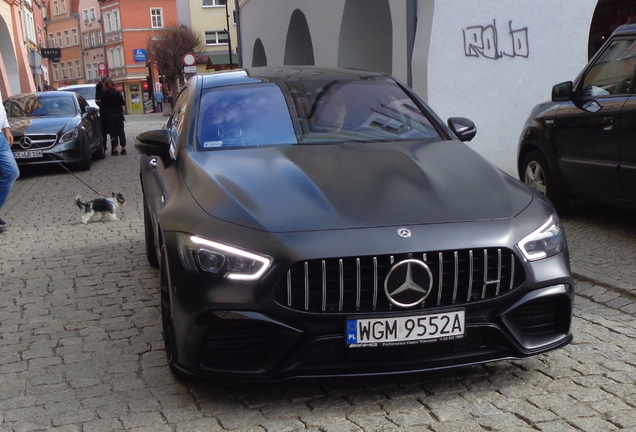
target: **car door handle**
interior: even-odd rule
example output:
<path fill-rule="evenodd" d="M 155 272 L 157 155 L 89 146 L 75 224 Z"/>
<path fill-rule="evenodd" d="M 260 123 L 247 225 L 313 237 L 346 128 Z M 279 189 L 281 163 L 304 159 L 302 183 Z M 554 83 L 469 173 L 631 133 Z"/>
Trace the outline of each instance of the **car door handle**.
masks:
<path fill-rule="evenodd" d="M 149 162 L 150 166 L 153 166 L 151 167 L 156 168 L 157 164 L 157 160 L 156 158 L 152 158 Z"/>
<path fill-rule="evenodd" d="M 612 117 L 605 117 L 604 119 L 603 117 L 602 124 L 603 130 L 607 130 L 608 131 L 613 129 L 614 122 L 614 118 Z"/>

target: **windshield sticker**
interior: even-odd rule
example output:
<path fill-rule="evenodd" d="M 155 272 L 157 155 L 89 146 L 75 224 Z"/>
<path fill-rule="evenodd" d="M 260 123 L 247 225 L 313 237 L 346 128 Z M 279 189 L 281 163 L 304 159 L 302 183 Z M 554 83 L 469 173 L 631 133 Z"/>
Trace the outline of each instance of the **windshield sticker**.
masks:
<path fill-rule="evenodd" d="M 224 144 L 223 143 L 222 141 L 205 141 L 203 145 L 204 148 L 213 148 L 220 147 Z"/>

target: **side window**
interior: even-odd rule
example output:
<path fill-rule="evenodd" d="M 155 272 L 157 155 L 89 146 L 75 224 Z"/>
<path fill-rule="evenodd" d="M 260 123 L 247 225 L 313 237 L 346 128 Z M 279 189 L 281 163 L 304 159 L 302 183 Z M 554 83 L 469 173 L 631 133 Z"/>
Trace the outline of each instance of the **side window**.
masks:
<path fill-rule="evenodd" d="M 589 96 L 593 97 L 626 94 L 630 94 L 633 89 L 633 76 L 636 65 L 636 40 L 615 40 L 609 44 L 601 55 L 587 73 L 584 79 L 583 86 L 583 96 Z"/>
<path fill-rule="evenodd" d="M 86 100 L 80 95 L 78 95 L 77 100 L 78 100 L 81 112 L 81 113 L 85 113 L 86 112 L 86 108 L 89 106 Z"/>
<path fill-rule="evenodd" d="M 184 120 L 186 105 L 188 99 L 189 87 L 185 87 L 179 95 L 174 105 L 170 118 L 167 123 L 167 127 L 170 132 L 171 138 L 171 143 L 170 154 L 173 159 L 177 157 L 179 150 L 174 143 L 178 141 L 178 136 L 182 131 Z"/>

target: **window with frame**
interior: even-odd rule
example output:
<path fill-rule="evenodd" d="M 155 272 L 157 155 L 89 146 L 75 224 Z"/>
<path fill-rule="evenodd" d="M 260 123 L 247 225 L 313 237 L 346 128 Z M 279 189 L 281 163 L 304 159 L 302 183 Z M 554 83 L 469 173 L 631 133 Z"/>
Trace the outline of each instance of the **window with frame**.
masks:
<path fill-rule="evenodd" d="M 60 32 L 56 32 L 57 42 L 57 47 L 62 47 L 62 33 Z"/>
<path fill-rule="evenodd" d="M 72 35 L 73 45 L 77 45 L 79 44 L 78 37 L 77 29 L 75 28 L 74 28 L 70 31 L 72 31 Z"/>
<path fill-rule="evenodd" d="M 89 9 L 90 19 L 92 21 L 96 20 L 96 9 L 93 7 L 92 7 Z"/>
<path fill-rule="evenodd" d="M 632 80 L 636 64 L 636 40 L 622 40 L 618 39 L 611 42 L 589 70 L 585 76 L 583 84 L 583 96 L 590 96 L 594 97 L 621 94 L 629 95 L 632 91 L 633 85 Z"/>
<path fill-rule="evenodd" d="M 96 45 L 96 36 L 95 32 L 91 32 L 90 35 L 91 43 L 91 47 L 97 46 Z"/>
<path fill-rule="evenodd" d="M 162 28 L 163 26 L 162 8 L 151 8 L 150 13 L 151 11 L 151 24 L 152 28 Z"/>
<path fill-rule="evenodd" d="M 54 15 L 59 15 L 60 13 L 59 3 L 58 0 L 54 0 L 53 3 L 53 7 Z"/>
<path fill-rule="evenodd" d="M 206 45 L 225 45 L 229 43 L 229 35 L 227 31 L 206 31 L 205 34 Z"/>
<path fill-rule="evenodd" d="M 66 13 L 67 11 L 66 4 L 66 0 L 61 0 L 62 13 Z"/>
<path fill-rule="evenodd" d="M 82 72 L 81 63 L 79 60 L 75 60 L 75 66 L 78 79 L 79 78 L 82 76 Z"/>
<path fill-rule="evenodd" d="M 67 64 L 68 68 L 69 76 L 70 79 L 74 78 L 74 71 L 72 62 L 68 61 Z"/>
<path fill-rule="evenodd" d="M 112 16 L 111 12 L 107 12 L 103 14 L 104 20 L 105 31 L 108 33 L 113 31 L 112 22 Z"/>
<path fill-rule="evenodd" d="M 103 37 L 102 32 L 103 31 L 99 30 L 97 32 L 98 45 L 101 46 L 103 45 Z"/>
<path fill-rule="evenodd" d="M 89 63 L 85 65 L 85 75 L 87 80 L 91 81 L 94 79 L 93 70 L 93 64 Z"/>
<path fill-rule="evenodd" d="M 63 79 L 67 79 L 66 66 L 65 62 L 60 64 L 61 68 L 61 74 Z"/>
<path fill-rule="evenodd" d="M 119 11 L 120 10 L 116 9 L 112 11 L 113 21 L 113 30 L 120 30 L 121 28 L 120 20 Z"/>
<path fill-rule="evenodd" d="M 54 80 L 56 81 L 60 81 L 59 76 L 59 71 L 58 66 L 57 64 L 53 64 L 53 70 Z"/>
<path fill-rule="evenodd" d="M 227 0 L 202 0 L 202 6 L 224 6 L 227 4 Z"/>
<path fill-rule="evenodd" d="M 66 44 L 65 46 L 67 47 L 71 45 L 70 35 L 68 30 L 65 30 L 64 33 L 64 39 Z"/>
<path fill-rule="evenodd" d="M 89 20 L 88 9 L 83 9 L 83 14 L 84 22 L 88 22 Z"/>
<path fill-rule="evenodd" d="M 87 49 L 89 48 L 89 35 L 88 33 L 84 33 L 83 35 L 84 43 L 84 48 Z"/>
<path fill-rule="evenodd" d="M 48 40 L 49 46 L 50 48 L 55 47 L 55 38 L 53 33 L 49 33 L 48 35 L 49 41 Z"/>

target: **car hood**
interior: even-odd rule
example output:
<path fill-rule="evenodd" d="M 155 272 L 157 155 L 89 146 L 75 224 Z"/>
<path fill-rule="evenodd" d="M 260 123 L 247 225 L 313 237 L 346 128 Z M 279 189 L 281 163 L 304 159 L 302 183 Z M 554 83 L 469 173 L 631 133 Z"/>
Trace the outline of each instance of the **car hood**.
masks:
<path fill-rule="evenodd" d="M 69 124 L 75 122 L 75 116 L 52 116 L 40 117 L 34 116 L 32 117 L 21 117 L 9 118 L 8 120 L 13 134 L 19 133 L 22 134 L 54 134 L 61 133 L 69 127 Z"/>
<path fill-rule="evenodd" d="M 492 165 L 460 141 L 440 141 L 429 143 L 367 143 L 295 146 L 228 150 L 192 153 L 185 157 L 181 172 L 186 186 L 200 206 L 211 216 L 241 225 L 271 232 L 284 232 L 362 228 L 503 219 L 513 217 L 530 204 L 532 197 L 525 186 Z"/>

